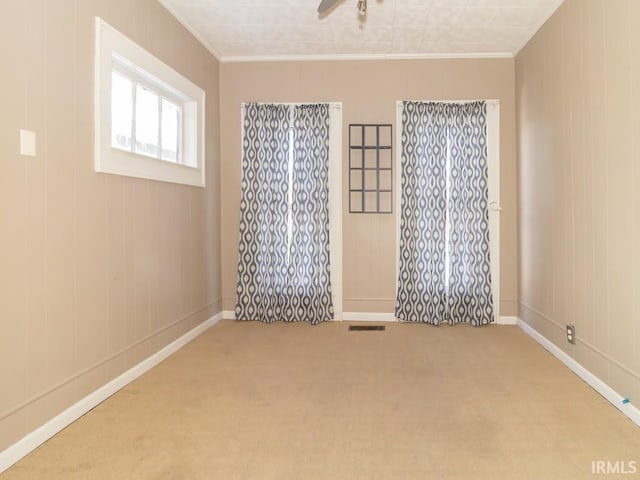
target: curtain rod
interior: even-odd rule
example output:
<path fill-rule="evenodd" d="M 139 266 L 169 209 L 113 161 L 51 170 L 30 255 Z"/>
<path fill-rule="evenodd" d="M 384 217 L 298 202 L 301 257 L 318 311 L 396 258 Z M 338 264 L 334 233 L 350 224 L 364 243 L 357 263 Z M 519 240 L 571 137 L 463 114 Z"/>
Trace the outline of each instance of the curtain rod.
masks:
<path fill-rule="evenodd" d="M 398 100 L 395 105 L 402 105 L 403 102 L 407 101 L 429 103 L 438 103 L 461 104 L 471 103 L 483 101 L 488 105 L 495 105 L 499 104 L 500 100 L 496 99 L 486 99 L 452 100 L 435 99 L 425 100 L 422 99 L 418 100 Z"/>
<path fill-rule="evenodd" d="M 297 102 L 241 102 L 241 108 L 245 108 L 247 104 L 251 103 L 255 103 L 259 105 L 281 105 L 302 106 L 309 105 L 328 104 L 330 108 L 342 108 L 342 102 L 301 102 L 303 103 Z"/>

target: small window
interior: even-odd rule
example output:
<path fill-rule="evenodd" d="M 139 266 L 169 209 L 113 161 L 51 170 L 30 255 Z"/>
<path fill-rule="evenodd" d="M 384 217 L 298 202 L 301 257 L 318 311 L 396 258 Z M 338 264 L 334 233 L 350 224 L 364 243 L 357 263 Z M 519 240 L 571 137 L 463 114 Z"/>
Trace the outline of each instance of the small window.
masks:
<path fill-rule="evenodd" d="M 204 186 L 204 104 L 205 92 L 98 18 L 96 18 L 95 147 L 95 171 L 200 186 Z"/>

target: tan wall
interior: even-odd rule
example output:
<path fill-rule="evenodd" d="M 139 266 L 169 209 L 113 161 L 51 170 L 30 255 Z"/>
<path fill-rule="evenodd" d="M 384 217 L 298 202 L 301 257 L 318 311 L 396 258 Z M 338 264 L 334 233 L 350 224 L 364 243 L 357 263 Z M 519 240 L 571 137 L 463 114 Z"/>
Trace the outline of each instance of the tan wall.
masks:
<path fill-rule="evenodd" d="M 0 21 L 0 103 L 2 110 L 0 117 L 0 451 L 66 408 L 164 346 L 220 310 L 219 245 L 218 62 L 154 0 L 27 0 L 2 2 Z M 101 17 L 207 91 L 207 189 L 94 173 L 93 167 L 93 15 Z M 34 130 L 37 135 L 37 158 L 19 156 L 18 141 L 20 128 Z"/>
<path fill-rule="evenodd" d="M 640 333 L 639 322 L 640 262 L 640 189 L 640 117 L 640 3 L 636 0 L 567 0 L 516 58 L 519 147 L 519 215 L 520 317 L 636 405 L 640 399 Z M 576 325 L 577 342 L 575 346 L 566 343 L 564 328 L 569 322 Z"/>
<path fill-rule="evenodd" d="M 393 312 L 395 293 L 395 215 L 366 215 L 348 214 L 347 187 L 347 143 L 349 123 L 393 123 L 395 132 L 396 100 L 469 99 L 499 99 L 501 103 L 501 190 L 503 207 L 501 233 L 501 315 L 515 315 L 517 310 L 515 128 L 514 59 L 452 60 L 324 61 L 269 63 L 221 63 L 221 119 L 223 186 L 223 235 L 222 244 L 223 306 L 225 310 L 233 310 L 235 299 L 241 170 L 240 103 L 249 101 L 284 102 L 343 101 L 343 200 L 344 312 Z"/>

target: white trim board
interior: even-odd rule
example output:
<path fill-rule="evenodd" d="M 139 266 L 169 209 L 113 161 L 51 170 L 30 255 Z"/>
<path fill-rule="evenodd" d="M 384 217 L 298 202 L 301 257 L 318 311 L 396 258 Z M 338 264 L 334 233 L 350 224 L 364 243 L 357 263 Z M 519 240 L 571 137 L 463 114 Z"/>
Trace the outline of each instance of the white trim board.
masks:
<path fill-rule="evenodd" d="M 507 58 L 515 58 L 512 52 L 487 52 L 485 53 L 425 53 L 403 54 L 327 54 L 291 55 L 258 55 L 236 56 L 225 56 L 217 57 L 221 63 L 240 63 L 244 62 L 249 63 L 267 62 L 312 61 L 368 61 L 391 60 L 410 60 L 453 59 L 484 59 Z"/>
<path fill-rule="evenodd" d="M 396 322 L 398 321 L 395 317 L 394 313 L 364 312 L 343 312 L 343 321 L 358 321 L 381 322 Z"/>
<path fill-rule="evenodd" d="M 516 323 L 520 328 L 572 371 L 613 405 L 638 426 L 640 426 L 640 410 L 635 406 L 630 403 L 623 403 L 626 398 L 618 393 L 598 377 L 591 372 L 537 331 L 525 322 L 518 318 Z"/>
<path fill-rule="evenodd" d="M 396 322 L 396 320 L 393 313 L 386 313 L 354 312 L 343 312 L 341 320 L 340 318 L 331 321 L 369 321 L 374 322 L 378 321 L 391 322 Z M 222 311 L 222 318 L 226 320 L 235 320 L 235 315 L 234 311 Z"/>
<path fill-rule="evenodd" d="M 330 278 L 335 319 L 342 320 L 343 308 L 343 245 L 342 222 L 342 133 L 343 117 L 342 102 L 331 102 L 329 110 L 330 119 L 329 124 L 329 219 L 330 241 Z"/>
<path fill-rule="evenodd" d="M 393 313 L 382 313 L 360 312 L 345 312 L 343 315 L 343 320 L 348 321 L 394 322 L 403 323 L 397 319 Z M 505 316 L 499 316 L 494 324 L 499 325 L 517 325 L 517 317 Z"/>
<path fill-rule="evenodd" d="M 394 322 L 401 323 L 395 317 L 394 313 L 384 312 L 343 312 L 342 317 L 342 321 L 383 322 Z M 502 316 L 494 323 L 497 325 L 517 325 L 517 317 Z M 234 311 L 222 311 L 222 318 L 228 320 L 234 320 L 235 316 Z M 341 320 L 333 320 L 337 322 Z"/>
<path fill-rule="evenodd" d="M 218 313 L 127 371 L 82 399 L 5 450 L 0 453 L 0 474 L 89 411 L 151 369 L 218 322 L 223 318 L 223 313 Z"/>
<path fill-rule="evenodd" d="M 381 313 L 377 312 L 373 313 L 367 312 L 342 312 L 342 318 L 337 318 L 331 321 L 369 321 L 374 322 L 378 321 L 393 322 L 397 321 L 395 318 L 393 313 Z M 226 320 L 235 320 L 235 312 L 227 310 L 222 312 L 222 318 Z"/>

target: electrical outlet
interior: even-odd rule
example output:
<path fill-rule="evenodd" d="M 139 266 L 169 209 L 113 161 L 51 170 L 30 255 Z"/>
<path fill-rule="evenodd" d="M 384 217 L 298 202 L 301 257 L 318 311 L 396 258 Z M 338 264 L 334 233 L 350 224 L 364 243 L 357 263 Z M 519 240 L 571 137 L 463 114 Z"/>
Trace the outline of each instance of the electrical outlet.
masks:
<path fill-rule="evenodd" d="M 567 341 L 572 344 L 575 344 L 575 326 L 573 325 L 566 325 Z"/>

